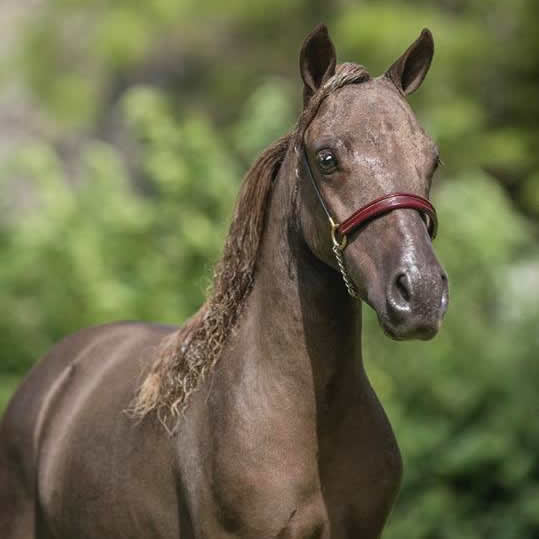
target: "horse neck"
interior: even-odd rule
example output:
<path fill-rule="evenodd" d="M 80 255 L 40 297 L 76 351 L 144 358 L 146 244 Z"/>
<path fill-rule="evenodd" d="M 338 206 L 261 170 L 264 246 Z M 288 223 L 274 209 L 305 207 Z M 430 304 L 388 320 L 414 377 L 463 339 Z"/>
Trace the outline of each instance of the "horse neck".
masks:
<path fill-rule="evenodd" d="M 270 361 L 287 366 L 287 372 L 311 371 L 316 396 L 326 392 L 326 388 L 334 383 L 336 376 L 353 371 L 361 355 L 361 304 L 349 296 L 339 274 L 314 256 L 304 241 L 295 216 L 294 195 L 296 184 L 293 153 L 289 151 L 276 180 L 266 220 L 266 228 L 258 256 L 256 279 L 249 303 L 250 315 L 256 318 L 257 339 L 266 354 L 271 349 Z"/>

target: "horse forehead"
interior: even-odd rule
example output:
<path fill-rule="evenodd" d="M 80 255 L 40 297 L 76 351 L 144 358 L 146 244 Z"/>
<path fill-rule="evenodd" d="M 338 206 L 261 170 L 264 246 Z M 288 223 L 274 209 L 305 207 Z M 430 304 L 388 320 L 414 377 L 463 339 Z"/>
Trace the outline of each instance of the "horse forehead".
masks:
<path fill-rule="evenodd" d="M 382 79 L 374 79 L 364 83 L 347 85 L 327 97 L 320 108 L 318 116 L 319 120 L 314 130 L 319 135 L 326 135 L 333 134 L 337 136 L 343 135 L 368 142 L 375 138 L 380 142 L 384 141 L 389 142 L 393 145 L 397 143 L 419 145 L 430 145 L 431 141 L 419 124 L 412 110 L 406 101 L 390 83 Z"/>

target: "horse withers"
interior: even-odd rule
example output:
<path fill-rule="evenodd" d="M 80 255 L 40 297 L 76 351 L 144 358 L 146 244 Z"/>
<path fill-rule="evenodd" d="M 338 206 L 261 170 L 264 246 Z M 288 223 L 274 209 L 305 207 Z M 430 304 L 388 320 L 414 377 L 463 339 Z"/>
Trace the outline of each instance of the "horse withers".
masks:
<path fill-rule="evenodd" d="M 127 321 L 84 330 L 61 341 L 30 372 L 10 402 L 0 427 L 0 535 L 1 539 L 206 538 L 378 538 L 394 501 L 401 481 L 401 457 L 392 429 L 364 371 L 361 354 L 361 302 L 367 302 L 376 312 L 383 330 L 394 339 L 431 338 L 438 330 L 447 305 L 447 279 L 432 250 L 431 239 L 436 233 L 436 212 L 427 199 L 439 157 L 437 147 L 419 125 L 404 97 L 420 87 L 433 57 L 433 38 L 427 29 L 383 75 L 373 79 L 360 64 L 337 64 L 334 47 L 324 26 L 319 26 L 306 38 L 299 58 L 305 105 L 295 128 L 262 153 L 243 181 L 221 260 L 216 266 L 211 294 L 197 313 L 180 328 Z"/>

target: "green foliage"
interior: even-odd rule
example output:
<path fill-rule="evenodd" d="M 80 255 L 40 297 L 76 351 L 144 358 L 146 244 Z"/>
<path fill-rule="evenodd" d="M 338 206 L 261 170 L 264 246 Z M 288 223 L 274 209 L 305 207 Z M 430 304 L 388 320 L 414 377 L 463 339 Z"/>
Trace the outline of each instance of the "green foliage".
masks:
<path fill-rule="evenodd" d="M 219 254 L 241 176 L 258 151 L 292 127 L 301 98 L 296 52 L 304 35 L 320 20 L 328 21 L 341 60 L 360 61 L 374 74 L 382 73 L 426 25 L 432 29 L 436 43 L 435 61 L 424 87 L 410 99 L 424 126 L 439 143 L 446 166 L 440 172 L 433 194 L 442 225 L 436 249 L 450 276 L 451 302 L 442 333 L 431 343 L 394 343 L 383 336 L 372 313 L 367 311 L 364 331 L 369 374 L 390 416 L 405 459 L 405 483 L 384 537 L 530 539 L 539 536 L 539 430 L 536 423 L 539 340 L 539 258 L 536 223 L 539 212 L 539 132 L 537 128 L 537 3 L 529 0 L 333 2 L 310 1 L 210 2 L 151 0 L 141 3 L 104 0 L 51 0 L 35 11 L 8 63 L 0 61 L 0 83 L 20 76 L 41 114 L 54 127 L 48 136 L 19 145 L 17 151 L 0 161 L 0 252 L 3 258 L 0 267 L 0 409 L 22 375 L 55 341 L 82 327 L 124 318 L 180 323 L 201 303 L 215 259 Z"/>
<path fill-rule="evenodd" d="M 199 305 L 208 282 L 209 270 L 223 242 L 225 227 L 240 176 L 237 166 L 221 147 L 209 122 L 200 115 L 174 121 L 164 96 L 147 88 L 133 88 L 125 97 L 122 107 L 128 124 L 141 143 L 138 153 L 146 180 L 144 196 L 129 184 L 119 155 L 110 145 L 95 141 L 86 146 L 80 158 L 80 178 L 76 185 L 71 185 L 53 149 L 45 143 L 24 148 L 14 157 L 10 171 L 26 177 L 36 198 L 35 205 L 22 219 L 15 217 L 5 225 L 3 253 L 11 262 L 0 267 L 0 280 L 5 284 L 0 293 L 7 317 L 0 317 L 0 328 L 5 348 L 15 352 L 2 359 L 2 370 L 12 372 L 24 370 L 57 339 L 82 327 L 115 319 L 136 318 L 175 322 L 181 321 Z"/>

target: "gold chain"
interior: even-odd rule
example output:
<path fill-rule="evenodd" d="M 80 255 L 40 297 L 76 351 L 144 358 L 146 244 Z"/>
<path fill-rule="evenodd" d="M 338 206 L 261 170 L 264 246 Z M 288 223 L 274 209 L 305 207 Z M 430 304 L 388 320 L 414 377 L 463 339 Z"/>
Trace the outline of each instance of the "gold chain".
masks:
<path fill-rule="evenodd" d="M 343 256 L 343 252 L 338 245 L 333 245 L 332 249 L 335 255 L 338 265 L 339 269 L 341 273 L 346 287 L 349 294 L 354 298 L 358 298 L 358 294 L 347 272 Z"/>
<path fill-rule="evenodd" d="M 337 232 L 339 225 L 330 218 L 331 232 L 331 236 L 333 245 L 332 249 L 335 255 L 339 269 L 348 292 L 354 299 L 359 297 L 354 285 L 347 271 L 343 255 L 343 251 L 347 244 L 347 236 L 343 235 L 340 242 L 337 237 Z"/>

